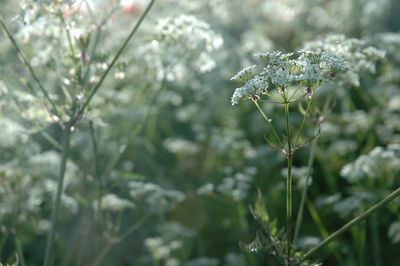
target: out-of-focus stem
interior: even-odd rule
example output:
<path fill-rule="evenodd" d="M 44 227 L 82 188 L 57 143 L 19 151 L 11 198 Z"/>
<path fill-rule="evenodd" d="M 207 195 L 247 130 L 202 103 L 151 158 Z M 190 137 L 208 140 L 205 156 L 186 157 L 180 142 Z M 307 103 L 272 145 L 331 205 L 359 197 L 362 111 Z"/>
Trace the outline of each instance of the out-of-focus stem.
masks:
<path fill-rule="evenodd" d="M 324 247 L 337 237 L 346 232 L 350 229 L 364 220 L 377 211 L 383 207 L 388 203 L 400 195 L 400 187 L 388 195 L 383 199 L 367 210 L 363 213 L 356 217 L 325 239 L 320 243 L 311 249 L 304 255 L 303 260 L 306 260 L 319 250 Z"/>
<path fill-rule="evenodd" d="M 15 48 L 22 62 L 26 67 L 34 80 L 37 84 L 40 90 L 52 108 L 51 113 L 53 113 L 58 116 L 58 110 L 54 102 L 50 97 L 49 94 L 42 84 L 39 78 L 38 78 L 29 61 L 26 57 L 24 53 L 8 29 L 0 13 L 0 25 L 3 29 L 5 33 Z"/>
<path fill-rule="evenodd" d="M 371 216 L 370 223 L 372 234 L 373 257 L 374 266 L 381 266 L 381 252 L 379 234 L 379 230 L 378 215 L 376 214 Z"/>
<path fill-rule="evenodd" d="M 61 198 L 63 191 L 64 182 L 66 170 L 66 167 L 68 159 L 70 147 L 71 125 L 67 124 L 63 130 L 62 145 L 62 154 L 60 166 L 60 170 L 58 180 L 57 190 L 52 209 L 51 222 L 51 226 L 48 237 L 46 247 L 44 266 L 48 266 L 52 265 L 51 260 L 52 254 L 54 247 L 55 238 L 57 227 L 57 220 L 61 202 Z"/>
<path fill-rule="evenodd" d="M 307 195 L 308 188 L 308 184 L 311 177 L 312 167 L 314 160 L 317 147 L 317 141 L 314 141 L 311 146 L 308 162 L 307 167 L 307 175 L 304 187 L 303 187 L 300 204 L 297 216 L 294 235 L 294 243 L 298 242 L 297 241 L 299 232 L 301 225 L 304 212 L 304 208 Z"/>
<path fill-rule="evenodd" d="M 108 75 L 110 71 L 115 64 L 118 60 L 122 53 L 124 51 L 128 44 L 139 28 L 144 19 L 150 11 L 156 0 L 151 0 L 147 7 L 130 33 L 110 63 L 98 82 L 91 91 L 89 95 L 84 103 L 81 107 L 75 119 L 79 119 L 81 115 L 82 115 L 89 104 L 94 95 L 95 95 L 101 86 L 103 82 Z"/>

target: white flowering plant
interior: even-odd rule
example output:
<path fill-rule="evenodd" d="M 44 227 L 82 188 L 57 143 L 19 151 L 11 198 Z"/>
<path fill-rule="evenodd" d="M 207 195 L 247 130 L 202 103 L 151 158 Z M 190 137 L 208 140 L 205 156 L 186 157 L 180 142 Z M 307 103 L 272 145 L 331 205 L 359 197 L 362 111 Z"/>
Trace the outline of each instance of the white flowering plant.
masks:
<path fill-rule="evenodd" d="M 254 218 L 261 224 L 262 230 L 253 242 L 242 247 L 247 251 L 254 252 L 261 250 L 266 250 L 276 257 L 283 265 L 320 265 L 306 260 L 315 252 L 338 236 L 370 215 L 376 210 L 399 195 L 400 189 L 396 190 L 387 196 L 383 200 L 360 215 L 306 253 L 296 252 L 293 243 L 293 239 L 297 240 L 299 228 L 301 224 L 303 208 L 311 173 L 311 165 L 309 164 L 296 223 L 294 235 L 292 229 L 292 198 L 293 160 L 296 150 L 306 144 L 316 143 L 320 130 L 308 141 L 299 142 L 303 137 L 307 119 L 312 115 L 313 110 L 312 101 L 318 88 L 323 87 L 325 83 L 335 79 L 337 75 L 351 70 L 354 77 L 365 67 L 375 73 L 375 60 L 385 58 L 385 52 L 370 46 L 362 50 L 358 48 L 365 43 L 355 39 L 345 40 L 343 36 L 331 36 L 324 42 L 309 43 L 306 47 L 314 48 L 314 50 L 300 50 L 297 57 L 293 58 L 293 53 L 285 53 L 278 51 L 256 54 L 263 61 L 261 66 L 254 65 L 244 68 L 230 79 L 244 85 L 235 90 L 231 99 L 232 105 L 236 105 L 243 100 L 250 100 L 254 103 L 273 135 L 273 139 L 266 137 L 267 141 L 274 147 L 283 152 L 287 160 L 286 191 L 286 227 L 285 238 L 278 234 L 276 221 L 271 222 L 269 216 L 259 204 L 252 210 Z M 267 104 L 276 104 L 283 105 L 285 132 L 282 137 L 270 117 L 263 110 L 259 102 Z M 300 125 L 296 128 L 290 118 L 290 107 L 293 103 L 300 106 L 299 111 L 303 118 Z M 342 175 L 351 176 L 350 169 L 357 166 L 359 162 L 355 166 L 347 165 L 342 169 Z M 307 101 L 306 108 L 301 107 L 301 101 Z M 312 162 L 314 154 L 312 150 L 309 162 Z M 379 173 L 371 172 L 372 177 L 379 176 Z M 319 119 L 314 124 L 318 125 L 323 121 Z M 359 86 L 359 81 L 355 80 L 354 86 Z M 362 161 L 362 167 L 367 167 L 367 163 Z M 342 205 L 347 207 L 350 203 L 346 202 Z M 372 172 L 372 168 L 364 171 Z"/>

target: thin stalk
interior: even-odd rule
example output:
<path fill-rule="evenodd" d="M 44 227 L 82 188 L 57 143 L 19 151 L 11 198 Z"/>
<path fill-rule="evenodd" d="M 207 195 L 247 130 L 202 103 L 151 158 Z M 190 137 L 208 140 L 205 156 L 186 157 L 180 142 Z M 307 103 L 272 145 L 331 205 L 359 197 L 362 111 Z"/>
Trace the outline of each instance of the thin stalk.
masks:
<path fill-rule="evenodd" d="M 293 152 L 292 148 L 290 128 L 289 113 L 289 105 L 287 102 L 284 107 L 285 112 L 286 132 L 287 136 L 288 148 L 286 152 L 287 158 L 287 165 L 286 200 L 286 221 L 287 243 L 287 265 L 290 266 L 291 262 L 291 256 L 292 234 L 292 206 L 292 166 Z"/>
<path fill-rule="evenodd" d="M 380 243 L 379 232 L 378 215 L 376 214 L 371 216 L 370 223 L 372 234 L 371 232 L 372 237 L 373 255 L 373 265 L 376 266 L 381 266 L 381 252 Z"/>
<path fill-rule="evenodd" d="M 20 263 L 20 266 L 26 266 L 25 260 L 24 257 L 22 247 L 19 239 L 16 235 L 15 237 L 15 244 Z"/>
<path fill-rule="evenodd" d="M 55 149 L 59 151 L 62 149 L 61 145 L 49 134 L 44 130 L 39 129 L 39 134 L 53 146 L 54 148 Z"/>
<path fill-rule="evenodd" d="M 329 234 L 322 221 L 319 215 L 317 210 L 313 204 L 310 200 L 306 198 L 306 202 L 309 213 L 315 225 L 317 226 L 318 230 L 323 238 L 325 238 L 329 237 Z"/>
<path fill-rule="evenodd" d="M 358 261 L 358 265 L 365 265 L 365 258 L 364 260 L 365 254 L 365 247 L 366 233 L 366 229 L 365 220 L 358 225 L 359 226 L 354 227 L 355 233 L 355 238 Z"/>
<path fill-rule="evenodd" d="M 48 266 L 52 265 L 51 261 L 52 257 L 52 253 L 54 248 L 55 236 L 57 228 L 57 220 L 60 207 L 62 193 L 63 191 L 64 180 L 66 171 L 66 167 L 68 159 L 70 147 L 71 125 L 67 124 L 63 130 L 62 145 L 62 155 L 61 159 L 57 190 L 52 209 L 51 222 L 51 226 L 48 237 L 45 254 L 44 266 Z"/>
<path fill-rule="evenodd" d="M 32 77 L 37 84 L 40 90 L 49 103 L 53 109 L 51 113 L 53 113 L 58 116 L 58 111 L 56 106 L 54 102 L 50 97 L 47 91 L 42 84 L 39 78 L 38 78 L 29 61 L 26 57 L 24 53 L 8 29 L 5 23 L 1 14 L 0 15 L 0 25 L 3 29 L 5 33 L 15 48 L 22 62 L 26 67 L 30 73 Z"/>
<path fill-rule="evenodd" d="M 346 232 L 350 229 L 364 220 L 377 211 L 383 207 L 388 203 L 400 195 L 400 187 L 388 195 L 383 199 L 379 202 L 374 205 L 363 213 L 356 217 L 352 220 L 336 231 L 329 236 L 320 243 L 311 249 L 304 255 L 303 260 L 303 261 L 309 258 L 310 257 L 319 250 L 324 247 L 340 235 Z"/>
<path fill-rule="evenodd" d="M 92 264 L 94 266 L 100 265 L 101 263 L 115 245 L 121 242 L 138 229 L 149 217 L 149 215 L 144 215 L 138 222 L 134 224 L 118 237 L 110 239 L 107 243 L 107 244 L 99 254 L 99 255 L 94 261 Z"/>
<path fill-rule="evenodd" d="M 294 99 L 289 101 L 288 99 L 288 103 L 295 103 L 300 101 L 305 98 L 308 94 L 302 94 L 304 95 L 298 96 L 298 97 Z"/>
<path fill-rule="evenodd" d="M 79 119 L 91 101 L 93 97 L 97 92 L 101 86 L 103 82 L 108 75 L 110 71 L 117 61 L 127 46 L 128 44 L 139 28 L 144 19 L 147 15 L 151 9 L 156 0 L 151 0 L 147 7 L 130 33 L 110 63 L 98 82 L 91 91 L 89 95 L 84 103 L 81 107 L 75 119 Z"/>
<path fill-rule="evenodd" d="M 319 215 L 317 210 L 313 204 L 310 200 L 306 199 L 306 202 L 308 210 L 315 225 L 317 225 L 318 230 L 323 238 L 325 238 L 329 237 L 329 234 L 322 221 Z M 336 249 L 332 249 L 333 254 L 336 259 L 338 263 L 338 265 L 344 265 L 343 260 L 340 254 Z"/>
<path fill-rule="evenodd" d="M 283 147 L 283 144 L 278 135 L 276 131 L 271 122 L 271 119 L 268 118 L 262 109 L 257 102 L 258 101 L 253 101 L 259 111 L 271 129 L 274 135 L 274 136 L 281 147 Z"/>
<path fill-rule="evenodd" d="M 103 26 L 107 23 L 114 13 L 118 10 L 117 8 L 113 8 L 97 25 L 95 31 L 94 29 L 95 34 L 94 41 L 89 42 L 94 44 L 90 47 L 90 51 L 87 51 L 88 55 L 90 55 L 89 58 L 93 57 L 98 45 L 99 44 Z M 89 60 L 87 64 L 86 70 L 84 74 L 82 79 L 84 84 L 86 84 L 89 78 L 90 70 L 93 63 L 93 60 Z"/>
<path fill-rule="evenodd" d="M 297 243 L 298 236 L 302 221 L 304 210 L 305 203 L 307 195 L 308 188 L 308 184 L 311 177 L 312 167 L 314 160 L 317 147 L 317 141 L 314 141 L 311 146 L 308 162 L 307 167 L 307 175 L 305 185 L 302 191 L 301 199 L 297 216 L 294 235 L 294 243 Z"/>
<path fill-rule="evenodd" d="M 96 195 L 97 205 L 95 209 L 94 218 L 94 222 L 90 229 L 91 233 L 94 237 L 94 244 L 96 251 L 100 246 L 102 236 L 96 232 L 96 229 L 100 231 L 103 224 L 102 203 L 103 188 L 103 184 L 100 171 L 99 159 L 98 144 L 95 129 L 92 121 L 90 121 L 89 126 L 90 130 L 90 134 L 92 145 L 92 151 L 94 160 L 93 170 L 96 182 Z M 95 250 L 95 254 L 97 253 Z"/>
<path fill-rule="evenodd" d="M 26 266 L 25 260 L 24 258 L 23 249 L 20 241 L 18 236 L 19 230 L 19 219 L 21 211 L 22 201 L 23 201 L 22 196 L 23 189 L 22 186 L 21 178 L 18 178 L 17 199 L 15 211 L 15 221 L 16 227 L 13 231 L 14 238 L 16 251 L 17 251 L 17 260 L 19 256 L 20 262 L 20 264 L 16 263 L 17 265 Z"/>
<path fill-rule="evenodd" d="M 290 97 L 289 97 L 288 101 L 289 103 L 292 99 L 297 93 L 301 88 L 303 86 L 300 85 L 298 86 L 297 87 Z"/>
<path fill-rule="evenodd" d="M 92 144 L 92 149 L 94 161 L 94 172 L 98 187 L 97 194 L 97 210 L 95 216 L 95 221 L 99 221 L 98 220 L 101 216 L 101 206 L 102 188 L 102 184 L 101 175 L 99 167 L 98 147 L 97 140 L 94 127 L 93 122 L 90 122 L 89 124 L 91 140 Z"/>
<path fill-rule="evenodd" d="M 35 122 L 35 126 L 31 131 L 30 129 L 29 134 L 34 134 L 38 133 L 39 134 L 46 140 L 57 150 L 61 150 L 61 145 L 49 134 L 43 128 L 38 122 Z M 24 110 L 22 106 L 20 106 L 17 100 L 13 100 L 13 102 L 20 112 L 23 112 Z M 27 121 L 26 119 L 25 121 Z"/>
<path fill-rule="evenodd" d="M 297 146 L 301 135 L 304 128 L 305 123 L 308 117 L 313 97 L 312 99 L 308 101 L 307 107 L 303 118 L 299 129 L 298 134 L 296 138 L 295 145 Z"/>
<path fill-rule="evenodd" d="M 59 10 L 58 15 L 58 16 L 60 19 L 64 29 L 67 39 L 69 49 L 72 56 L 75 56 L 76 54 L 76 52 L 73 44 L 71 35 L 70 30 L 65 21 L 64 16 L 61 10 Z"/>
<path fill-rule="evenodd" d="M 270 93 L 267 92 L 263 94 L 265 94 L 265 95 L 271 98 L 276 102 L 273 103 L 284 104 L 284 101 L 281 100 L 281 98 L 279 98 Z"/>

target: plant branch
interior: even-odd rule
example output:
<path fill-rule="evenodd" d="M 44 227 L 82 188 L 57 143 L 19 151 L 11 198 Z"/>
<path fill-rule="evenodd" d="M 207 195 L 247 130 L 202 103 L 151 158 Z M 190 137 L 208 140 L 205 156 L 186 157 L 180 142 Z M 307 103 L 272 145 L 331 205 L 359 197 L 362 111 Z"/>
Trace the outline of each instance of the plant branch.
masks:
<path fill-rule="evenodd" d="M 314 223 L 317 227 L 320 234 L 321 234 L 322 238 L 326 238 L 330 235 L 329 234 L 321 219 L 320 215 L 319 215 L 317 210 L 312 202 L 306 196 L 306 203 L 310 216 Z M 333 247 L 329 249 L 332 250 L 333 254 L 337 261 L 338 265 L 344 265 L 343 259 L 338 251 L 338 250 Z"/>
<path fill-rule="evenodd" d="M 262 109 L 257 102 L 258 101 L 253 101 L 259 111 L 264 119 L 270 127 L 277 141 L 282 148 L 283 146 L 283 144 L 278 135 L 276 131 L 271 122 L 271 119 L 268 118 Z"/>
<path fill-rule="evenodd" d="M 314 141 L 311 146 L 308 162 L 307 167 L 307 174 L 306 181 L 304 187 L 302 191 L 301 199 L 297 216 L 294 235 L 294 243 L 297 243 L 298 236 L 302 221 L 304 210 L 305 203 L 307 195 L 308 188 L 308 184 L 311 177 L 312 167 L 315 157 L 315 155 L 317 147 L 317 141 Z"/>
<path fill-rule="evenodd" d="M 17 51 L 18 55 L 22 62 L 26 67 L 29 71 L 32 77 L 37 84 L 40 90 L 43 94 L 44 96 L 50 104 L 53 110 L 51 112 L 58 116 L 58 111 L 56 106 L 54 102 L 50 97 L 47 91 L 44 87 L 34 71 L 30 63 L 26 57 L 24 53 L 8 29 L 5 23 L 1 14 L 0 15 L 0 25 L 3 29 L 5 33 Z"/>
<path fill-rule="evenodd" d="M 297 146 L 301 135 L 304 128 L 305 123 L 308 117 L 313 98 L 310 98 L 312 99 L 308 101 L 307 107 L 304 115 L 299 129 L 298 134 L 296 138 L 295 145 Z"/>
<path fill-rule="evenodd" d="M 325 239 L 320 243 L 316 246 L 309 250 L 303 257 L 303 261 L 309 258 L 310 257 L 319 250 L 324 247 L 340 235 L 344 233 L 367 218 L 374 213 L 383 207 L 388 203 L 400 195 L 400 187 L 394 191 L 363 213 L 356 217 Z"/>
<path fill-rule="evenodd" d="M 100 265 L 100 264 L 115 245 L 121 242 L 138 229 L 149 217 L 148 213 L 147 215 L 143 216 L 139 221 L 131 226 L 123 233 L 118 237 L 109 239 L 106 246 L 103 249 L 95 260 L 92 265 L 95 266 Z"/>
<path fill-rule="evenodd" d="M 101 77 L 99 81 L 94 87 L 91 91 L 89 95 L 84 103 L 81 107 L 75 118 L 72 120 L 74 124 L 79 118 L 80 118 L 91 101 L 93 97 L 97 92 L 108 75 L 110 71 L 117 61 L 127 46 L 128 44 L 139 28 L 144 19 L 147 15 L 151 9 L 156 0 L 151 0 L 144 12 L 122 45 Z"/>

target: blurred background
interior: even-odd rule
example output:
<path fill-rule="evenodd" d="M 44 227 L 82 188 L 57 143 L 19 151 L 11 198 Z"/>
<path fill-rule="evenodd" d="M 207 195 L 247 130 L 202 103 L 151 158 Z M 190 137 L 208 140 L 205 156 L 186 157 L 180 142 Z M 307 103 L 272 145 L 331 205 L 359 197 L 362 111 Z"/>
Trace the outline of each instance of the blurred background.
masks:
<path fill-rule="evenodd" d="M 258 226 L 248 211 L 260 190 L 270 216 L 277 219 L 279 228 L 285 228 L 285 157 L 267 144 L 264 137 L 267 129 L 255 107 L 247 101 L 232 107 L 230 99 L 237 85 L 229 79 L 240 70 L 256 62 L 255 53 L 275 50 L 296 51 L 304 47 L 334 42 L 342 45 L 355 66 L 349 74 L 320 89 L 316 98 L 323 117 L 303 223 L 297 245 L 301 250 L 309 248 L 399 186 L 400 154 L 400 0 L 208 0 L 196 1 L 158 0 L 94 98 L 83 118 L 73 130 L 54 255 L 54 265 L 233 266 L 280 265 L 275 258 L 266 252 L 248 253 L 240 249 L 239 242 L 252 242 Z M 62 1 L 0 0 L 0 12 L 8 28 L 25 54 L 41 82 L 62 111 L 60 116 L 51 115 L 40 93 L 34 93 L 36 85 L 6 34 L 0 34 L 0 260 L 4 265 L 42 265 L 51 215 L 52 200 L 55 195 L 60 162 L 61 122 L 68 120 L 70 107 L 87 99 L 89 88 L 98 82 L 107 66 L 149 3 L 145 0 L 92 0 Z M 400 200 L 396 199 L 382 210 L 348 232 L 319 253 L 314 259 L 326 265 L 348 265 L 398 266 L 400 262 Z M 304 147 L 294 157 L 294 214 L 297 210 L 301 190 L 305 185 L 309 147 Z M 284 128 L 279 106 L 264 105 L 277 128 Z M 380 57 L 368 56 L 372 48 Z"/>

